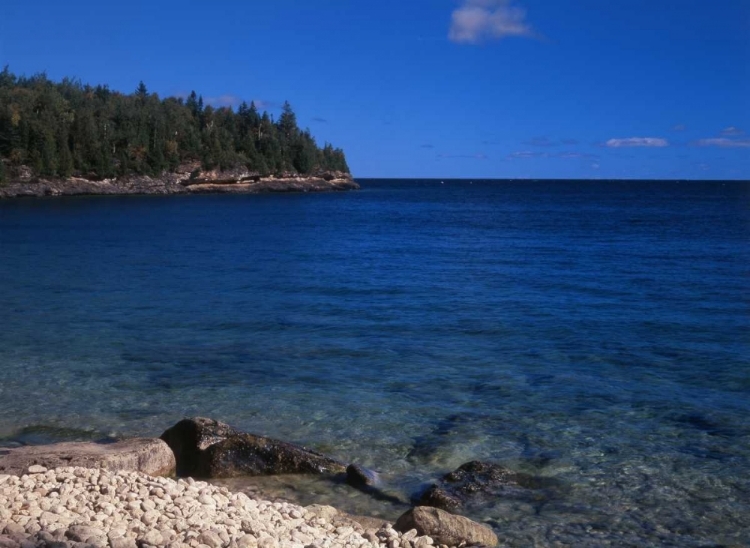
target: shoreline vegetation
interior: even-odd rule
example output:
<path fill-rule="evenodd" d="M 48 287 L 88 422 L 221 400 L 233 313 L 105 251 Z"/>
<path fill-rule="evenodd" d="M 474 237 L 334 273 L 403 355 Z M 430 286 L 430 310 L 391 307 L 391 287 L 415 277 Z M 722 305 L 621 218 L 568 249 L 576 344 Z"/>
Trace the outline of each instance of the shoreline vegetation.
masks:
<path fill-rule="evenodd" d="M 92 86 L 69 78 L 54 83 L 43 73 L 28 77 L 14 75 L 7 66 L 0 73 L 0 197 L 100 194 L 164 194 L 226 192 L 237 193 L 346 190 L 359 188 L 351 176 L 343 150 L 326 143 L 320 148 L 309 130 L 298 128 L 296 115 L 287 101 L 283 105 L 278 120 L 266 111 L 260 112 L 254 102 L 240 104 L 237 108 L 205 106 L 201 96 L 194 91 L 186 97 L 160 97 L 141 82 L 135 92 L 127 94 L 111 90 L 107 85 Z"/>
<path fill-rule="evenodd" d="M 53 548 L 170 546 L 176 548 L 230 547 L 235 548 L 333 548 L 443 548 L 498 545 L 498 538 L 490 527 L 430 505 L 403 505 L 410 508 L 393 523 L 380 518 L 356 516 L 317 504 L 304 507 L 283 501 L 269 502 L 196 479 L 285 474 L 317 474 L 342 476 L 351 487 L 378 495 L 379 475 L 356 464 L 346 465 L 318 453 L 285 442 L 242 432 L 210 418 L 184 419 L 164 432 L 160 438 L 131 438 L 108 443 L 74 442 L 0 449 L 0 546 L 4 548 L 48 547 Z"/>

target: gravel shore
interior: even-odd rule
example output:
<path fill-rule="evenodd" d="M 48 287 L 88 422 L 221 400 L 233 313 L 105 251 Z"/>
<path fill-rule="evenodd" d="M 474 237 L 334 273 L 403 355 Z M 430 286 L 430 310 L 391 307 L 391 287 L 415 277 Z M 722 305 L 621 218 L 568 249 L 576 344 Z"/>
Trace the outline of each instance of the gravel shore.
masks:
<path fill-rule="evenodd" d="M 24 476 L 0 475 L 0 548 L 29 548 L 34 547 L 67 548 L 99 547 L 128 548 L 159 546 L 202 548 L 236 547 L 241 548 L 429 548 L 436 544 L 431 537 L 417 535 L 415 530 L 401 534 L 388 525 L 375 529 L 366 529 L 354 521 L 338 519 L 337 510 L 326 506 L 301 507 L 293 504 L 255 500 L 242 493 L 236 493 L 191 478 L 175 480 L 132 472 L 114 472 L 103 469 L 73 468 L 48 469 L 33 465 Z"/>

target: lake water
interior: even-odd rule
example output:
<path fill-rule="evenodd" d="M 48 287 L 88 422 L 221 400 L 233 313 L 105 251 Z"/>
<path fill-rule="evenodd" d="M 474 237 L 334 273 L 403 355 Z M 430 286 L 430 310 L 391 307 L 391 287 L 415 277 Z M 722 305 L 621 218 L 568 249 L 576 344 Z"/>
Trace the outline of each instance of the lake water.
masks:
<path fill-rule="evenodd" d="M 0 201 L 0 437 L 5 445 L 125 435 L 157 435 L 184 416 L 210 416 L 246 430 L 305 444 L 348 462 L 355 461 L 381 472 L 390 492 L 407 499 L 431 481 L 465 462 L 479 458 L 556 481 L 553 493 L 538 500 L 512 496 L 470 511 L 470 517 L 490 523 L 509 546 L 709 546 L 750 544 L 750 184 L 737 182 L 395 181 L 361 180 L 361 192 L 251 196 L 103 197 Z M 328 502 L 354 512 L 396 517 L 404 508 L 375 500 L 344 485 L 313 478 L 274 478 L 261 481 L 233 481 L 232 486 L 305 502 Z"/>

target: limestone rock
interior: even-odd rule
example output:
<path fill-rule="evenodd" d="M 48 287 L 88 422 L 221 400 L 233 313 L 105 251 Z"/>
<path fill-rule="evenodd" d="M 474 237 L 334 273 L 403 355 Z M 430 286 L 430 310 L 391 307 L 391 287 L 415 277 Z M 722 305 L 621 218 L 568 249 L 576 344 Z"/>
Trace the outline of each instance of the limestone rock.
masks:
<path fill-rule="evenodd" d="M 177 461 L 177 475 L 210 478 L 283 474 L 314 474 L 341 473 L 345 471 L 345 465 L 319 453 L 278 440 L 239 431 L 224 423 L 206 418 L 193 418 L 182 420 L 162 434 L 161 439 L 165 441 L 173 451 Z"/>
<path fill-rule="evenodd" d="M 0 186 L 0 198 L 88 195 L 111 195 L 156 194 L 163 195 L 197 193 L 232 193 L 311 192 L 353 190 L 360 188 L 349 173 L 331 171 L 302 176 L 294 173 L 283 174 L 278 177 L 262 177 L 256 172 L 251 172 L 243 168 L 202 171 L 199 165 L 182 165 L 174 172 L 166 172 L 154 177 L 134 174 L 110 179 L 91 179 L 80 177 L 59 178 L 34 176 L 31 170 L 22 166 L 9 182 Z"/>
<path fill-rule="evenodd" d="M 71 442 L 37 446 L 25 446 L 17 448 L 0 450 L 0 474 L 22 475 L 32 470 L 49 469 L 70 466 L 93 468 L 103 468 L 115 471 L 136 471 L 155 476 L 169 475 L 175 470 L 175 457 L 168 445 L 161 440 L 150 438 L 134 438 L 106 444 L 83 442 Z"/>
<path fill-rule="evenodd" d="M 457 516 L 437 508 L 429 507 L 415 507 L 401 516 L 394 525 L 394 529 L 401 532 L 406 532 L 415 529 L 419 535 L 426 535 L 432 538 L 436 544 L 444 544 L 448 546 L 457 546 L 461 544 L 494 546 L 498 544 L 498 539 L 492 529 L 487 526 L 480 524 L 461 516 Z"/>

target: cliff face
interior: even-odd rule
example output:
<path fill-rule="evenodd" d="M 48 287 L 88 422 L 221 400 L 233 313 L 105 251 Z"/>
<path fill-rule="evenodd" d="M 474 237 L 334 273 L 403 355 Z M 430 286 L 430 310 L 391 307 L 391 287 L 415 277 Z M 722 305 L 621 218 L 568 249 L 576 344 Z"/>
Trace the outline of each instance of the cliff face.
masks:
<path fill-rule="evenodd" d="M 186 167 L 173 173 L 166 173 L 158 177 L 135 175 L 100 180 L 96 180 L 74 177 L 62 179 L 54 178 L 35 177 L 25 170 L 7 184 L 0 184 L 0 198 L 89 195 L 185 194 L 216 193 L 231 193 L 244 194 L 278 192 L 310 192 L 350 190 L 359 189 L 359 185 L 353 180 L 350 174 L 341 172 L 322 172 L 309 176 L 301 176 L 294 174 L 287 174 L 277 177 L 262 177 L 256 173 L 240 169 L 225 171 L 202 171 Z"/>

